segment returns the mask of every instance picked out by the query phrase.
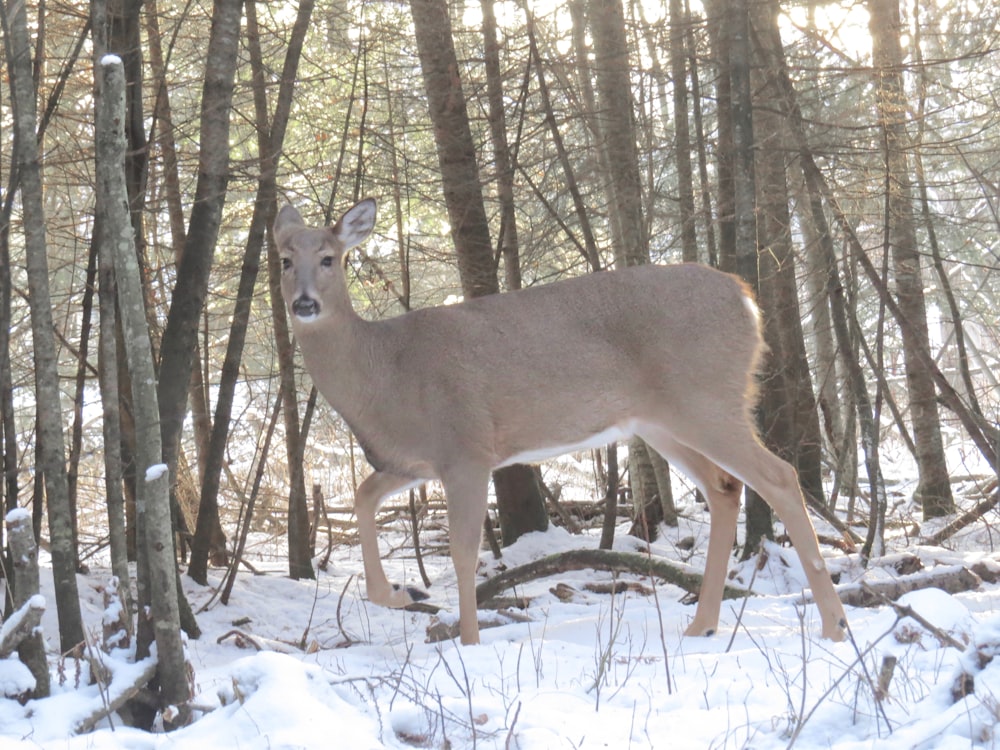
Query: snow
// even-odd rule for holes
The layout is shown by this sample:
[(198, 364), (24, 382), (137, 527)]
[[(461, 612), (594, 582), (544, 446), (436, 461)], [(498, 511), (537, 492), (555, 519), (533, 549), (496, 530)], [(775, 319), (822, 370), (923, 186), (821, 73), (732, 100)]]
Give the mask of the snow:
[(26, 522), (31, 520), (31, 510), (28, 508), (16, 508), (9, 511), (5, 516), (5, 520), (8, 525), (14, 525), (18, 523)]
[(145, 475), (145, 481), (148, 483), (155, 481), (159, 479), (168, 472), (168, 465), (160, 463), (149, 466), (146, 470)]
[(118, 55), (110, 54), (105, 54), (100, 61), (101, 66), (107, 66), (122, 65), (122, 60)]
[[(754, 561), (731, 565), (736, 583), (753, 581), (759, 596), (724, 603), (719, 633), (710, 639), (681, 636), (693, 613), (675, 586), (623, 575), (655, 590), (654, 597), (635, 591), (613, 596), (586, 591), (586, 583), (610, 581), (610, 574), (578, 571), (526, 584), (515, 593), (532, 598), (527, 621), (483, 629), (481, 646), (423, 642), (430, 615), (375, 607), (365, 600), (357, 547), (336, 546), (329, 571), (314, 581), (289, 581), (276, 563), (254, 562), (266, 575), (240, 574), (228, 607), (214, 600), (214, 591), (182, 578), (194, 610), (210, 604), (198, 617), (204, 636), (187, 644), (195, 688), (195, 722), (172, 733), (146, 733), (104, 720), (95, 731), (74, 737), (73, 728), (103, 699), (84, 662), (55, 659), (58, 630), (54, 611), (45, 612), (43, 624), (53, 667), (53, 698), (24, 705), (0, 699), (0, 748), (124, 750), (182, 747), (297, 748), (587, 748), (823, 748), (878, 750), (995, 747), (1000, 723), (1000, 666), (987, 658), (1000, 649), (1000, 587), (987, 583), (975, 592), (953, 595), (937, 590), (914, 591), (899, 600), (968, 648), (964, 652), (947, 646), (913, 620), (899, 617), (890, 609), (847, 609), (854, 643), (821, 641), (819, 617), (812, 605), (801, 605), (804, 576), (793, 551), (769, 544), (766, 565), (753, 576)], [(566, 549), (597, 545), (595, 539), (555, 529), (526, 537), (504, 552), (503, 566), (513, 566)], [(382, 539), (390, 579), (411, 584), (419, 580), (403, 522)], [(425, 558), (434, 583), (429, 592), (452, 620), (457, 606), (453, 572), (446, 554)], [(104, 613), (101, 591), (111, 574), (97, 569), (79, 581), (87, 631), (97, 633)], [(113, 676), (112, 696), (143, 669), (123, 650), (102, 658)], [(844, 583), (890, 575), (879, 568), (863, 574), (854, 557), (831, 553), (828, 564)], [(970, 564), (984, 555), (916, 547), (924, 566)], [(878, 704), (871, 688), (887, 655), (898, 660), (887, 698)], [(676, 540), (698, 530), (694, 525), (666, 535), (652, 551), (677, 559)], [(961, 672), (974, 677), (975, 692), (955, 702), (951, 690)], [(26, 679), (15, 661), (0, 661), (0, 683)], [(236, 629), (274, 648), (258, 652), (230, 632)], [(567, 602), (549, 592), (559, 582), (578, 592)], [(638, 544), (620, 529), (617, 548), (634, 550)], [(492, 574), (500, 565), (484, 551), (483, 570)], [(43, 569), (43, 594), (51, 596), (51, 571)], [(221, 571), (214, 571), (211, 584), (221, 585)]]

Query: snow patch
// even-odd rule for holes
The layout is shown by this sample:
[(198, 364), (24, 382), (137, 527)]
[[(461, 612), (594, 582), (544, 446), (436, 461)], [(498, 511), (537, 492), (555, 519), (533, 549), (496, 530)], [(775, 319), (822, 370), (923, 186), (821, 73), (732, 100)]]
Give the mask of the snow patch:
[(155, 481), (159, 479), (168, 472), (168, 466), (165, 464), (159, 463), (161, 464), (155, 464), (148, 467), (145, 473), (145, 480), (147, 483)]

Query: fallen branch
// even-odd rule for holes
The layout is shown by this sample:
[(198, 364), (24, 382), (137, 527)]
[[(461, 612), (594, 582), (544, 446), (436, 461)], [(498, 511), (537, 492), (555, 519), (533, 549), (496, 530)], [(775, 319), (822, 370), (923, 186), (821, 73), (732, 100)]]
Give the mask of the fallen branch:
[[(942, 644), (964, 651), (967, 646), (933, 624), (908, 605), (903, 605), (891, 600), (884, 594), (873, 589), (869, 584), (862, 582), (862, 587), (877, 598), (879, 602), (891, 607), (901, 619), (908, 617), (916, 622), (938, 639)], [(889, 673), (890, 680), (892, 672), (890, 668)]]
[(988, 512), (1000, 503), (1000, 492), (994, 492), (991, 496), (977, 504), (974, 508), (959, 516), (945, 526), (926, 540), (926, 545), (939, 546), (945, 541), (969, 525), (979, 520)]
[(235, 646), (242, 649), (253, 647), (257, 652), (270, 651), (286, 654), (300, 654), (305, 650), (292, 644), (283, 641), (257, 636), (253, 636), (241, 630), (233, 629), (218, 637), (216, 642), (220, 644), (233, 637)]
[(954, 594), (977, 589), (983, 581), (974, 573), (964, 566), (940, 566), (929, 571), (899, 577), (895, 579), (870, 583), (864, 582), (837, 587), (838, 596), (844, 604), (857, 607), (870, 607), (879, 606), (887, 601), (894, 601), (909, 592), (927, 588), (938, 588), (950, 594)]
[(157, 670), (157, 661), (151, 658), (146, 660), (141, 672), (137, 673), (128, 684), (121, 686), (116, 686), (113, 678), (106, 691), (109, 698), (107, 702), (102, 702), (93, 709), (91, 713), (76, 722), (74, 732), (78, 734), (91, 731), (100, 721), (115, 712), (143, 690), (155, 675)]
[[(587, 569), (617, 573), (627, 573), (646, 576), (655, 576), (679, 587), (692, 594), (697, 594), (701, 586), (703, 576), (684, 566), (661, 559), (631, 553), (594, 549), (579, 549), (554, 554), (505, 571), (477, 586), (477, 602), (483, 604), (507, 589), (534, 580), (562, 573)], [(746, 590), (726, 586), (723, 597), (730, 599), (747, 596)]]

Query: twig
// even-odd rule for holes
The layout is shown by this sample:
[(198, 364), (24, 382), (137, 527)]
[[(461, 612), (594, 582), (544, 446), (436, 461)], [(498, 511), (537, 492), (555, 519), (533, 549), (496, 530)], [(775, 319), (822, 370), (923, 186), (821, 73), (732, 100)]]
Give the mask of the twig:
[[(791, 750), (800, 735), (802, 729), (823, 702), (827, 699), (846, 677), (850, 675), (854, 666), (859, 663), (863, 664), (863, 659), (887, 636), (893, 632), (900, 619), (898, 616), (896, 621), (883, 633), (877, 638), (863, 651), (859, 651), (857, 644), (849, 625), (847, 630), (849, 639), (854, 646), (856, 658), (819, 698), (807, 714), (798, 723), (785, 749)], [(884, 709), (881, 710), (884, 716)]]
[(964, 652), (966, 646), (952, 636), (931, 623), (925, 618), (914, 610), (910, 605), (903, 605), (891, 600), (883, 594), (871, 588), (868, 583), (862, 581), (862, 586), (874, 596), (878, 597), (882, 603), (891, 607), (896, 612), (898, 619), (911, 618), (937, 638), (942, 643)]
[(519, 700), (515, 711), (513, 719), (507, 733), (504, 746), (506, 750), (512, 750), (512, 743), (514, 740), (514, 730), (519, 717), (522, 705), (522, 702)]
[(764, 552), (763, 541), (760, 542), (758, 553), (758, 557), (752, 572), (751, 578), (748, 584), (746, 594), (743, 598), (730, 639), (724, 652), (728, 654), (732, 647), (743, 618), (744, 612), (753, 588), (754, 583), (758, 572), (764, 564)]
[(346, 632), (343, 625), (342, 614), (342, 607), (348, 587), (350, 586), (354, 579), (354, 573), (348, 579), (344, 586), (339, 597), (336, 609), (336, 620), (338, 628), (343, 636), (346, 640), (348, 645), (355, 641)]

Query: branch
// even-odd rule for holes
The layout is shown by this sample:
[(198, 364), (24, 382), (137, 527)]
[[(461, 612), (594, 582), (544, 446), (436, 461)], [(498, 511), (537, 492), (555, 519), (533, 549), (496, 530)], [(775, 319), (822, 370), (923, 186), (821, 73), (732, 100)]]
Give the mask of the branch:
[[(593, 549), (579, 549), (554, 554), (508, 570), (477, 586), (477, 602), (481, 604), (498, 595), (508, 588), (558, 573), (588, 569), (619, 573), (624, 572), (661, 578), (693, 594), (697, 594), (702, 584), (702, 575), (676, 563), (632, 553)], [(748, 591), (728, 586), (724, 589), (724, 598), (740, 598), (748, 595)]]
[(926, 540), (927, 545), (938, 546), (967, 526), (980, 519), (1000, 502), (1000, 492), (994, 492), (993, 495), (977, 504), (974, 508), (957, 517)]

